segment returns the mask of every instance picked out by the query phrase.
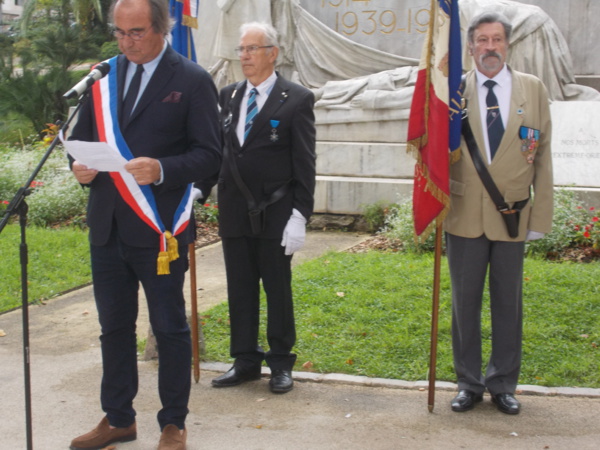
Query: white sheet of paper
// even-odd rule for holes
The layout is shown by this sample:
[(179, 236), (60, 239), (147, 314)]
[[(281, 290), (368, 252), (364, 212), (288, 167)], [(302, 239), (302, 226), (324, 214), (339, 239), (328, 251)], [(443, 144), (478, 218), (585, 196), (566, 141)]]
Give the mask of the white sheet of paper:
[(118, 151), (107, 143), (101, 142), (89, 142), (73, 140), (74, 141), (61, 141), (68, 153), (77, 161), (91, 169), (110, 172), (124, 171), (124, 165), (128, 162)]

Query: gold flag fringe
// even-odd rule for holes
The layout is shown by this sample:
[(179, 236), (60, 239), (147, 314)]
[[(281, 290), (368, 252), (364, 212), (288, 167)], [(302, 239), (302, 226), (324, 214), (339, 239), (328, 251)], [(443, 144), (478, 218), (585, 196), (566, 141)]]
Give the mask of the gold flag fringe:
[[(426, 179), (425, 190), (431, 192), (435, 199), (443, 205), (443, 209), (438, 215), (426, 228), (420, 235), (414, 235), (416, 243), (424, 243), (432, 232), (444, 221), (450, 209), (450, 200), (449, 195), (439, 188), (429, 177), (429, 171), (427, 166), (423, 163), (421, 151), (424, 146), (428, 143), (428, 132), (430, 109), (430, 96), (431, 76), (433, 49), (433, 27), (429, 25), (427, 37), (426, 69), (424, 116), (425, 133), (421, 136), (407, 142), (407, 153), (412, 154), (415, 159), (422, 176)], [(460, 148), (448, 153), (450, 164), (453, 164), (460, 159)], [(431, 11), (434, 10), (434, 0), (431, 0)], [(435, 22), (436, 18), (431, 18), (431, 23)]]
[(184, 15), (182, 18), (182, 25), (192, 28), (197, 29), (198, 27), (198, 19), (193, 17)]

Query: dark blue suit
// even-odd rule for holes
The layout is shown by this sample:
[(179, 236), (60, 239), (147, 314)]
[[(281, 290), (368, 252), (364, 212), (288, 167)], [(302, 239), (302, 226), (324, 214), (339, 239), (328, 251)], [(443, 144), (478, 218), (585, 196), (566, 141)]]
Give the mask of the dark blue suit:
[[(101, 403), (112, 426), (128, 427), (134, 420), (133, 400), (137, 392), (136, 320), (137, 316), (139, 282), (143, 285), (147, 297), (150, 320), (159, 349), (159, 393), (163, 407), (157, 416), (161, 427), (172, 423), (183, 429), (190, 389), (191, 343), (185, 313), (183, 290), (184, 275), (188, 267), (187, 244), (193, 242), (195, 234), (193, 218), (182, 233), (177, 236), (180, 258), (170, 263), (170, 275), (156, 275), (159, 235), (142, 221), (122, 199), (108, 173), (100, 172), (91, 183), (87, 219), (90, 230), (91, 255), (94, 289), (102, 333), (103, 374)], [(213, 177), (218, 172), (221, 160), (221, 146), (216, 88), (205, 70), (181, 56), (168, 46), (122, 133), (134, 157), (143, 156), (158, 159), (162, 167), (163, 184), (151, 185), (159, 213), (166, 229), (171, 231), (173, 216), (188, 183)], [(84, 141), (98, 141), (92, 99), (83, 105), (71, 138)], [(121, 102), (128, 61), (120, 55), (117, 67), (119, 106)]]

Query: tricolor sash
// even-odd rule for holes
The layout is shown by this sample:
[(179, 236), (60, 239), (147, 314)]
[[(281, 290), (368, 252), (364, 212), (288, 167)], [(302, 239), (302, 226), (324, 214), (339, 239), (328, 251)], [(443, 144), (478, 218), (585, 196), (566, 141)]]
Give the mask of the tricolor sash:
[[(188, 185), (182, 198), (175, 212), (172, 231), (166, 230), (158, 212), (153, 192), (149, 185), (139, 185), (131, 174), (124, 170), (117, 172), (109, 172), (122, 198), (140, 218), (159, 235), (159, 253), (157, 261), (157, 275), (170, 274), (169, 263), (179, 257), (177, 241), (175, 237), (187, 227), (193, 206), (192, 183)], [(118, 118), (117, 57), (107, 60), (110, 66), (109, 74), (95, 83), (92, 87), (92, 93), (99, 141), (107, 143), (119, 151), (125, 159), (130, 160), (134, 158), (122, 135)]]

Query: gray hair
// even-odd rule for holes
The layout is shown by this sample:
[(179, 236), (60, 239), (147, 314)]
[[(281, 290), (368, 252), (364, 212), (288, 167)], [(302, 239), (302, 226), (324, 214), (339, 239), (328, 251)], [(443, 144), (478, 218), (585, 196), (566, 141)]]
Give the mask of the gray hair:
[[(174, 26), (175, 22), (170, 16), (169, 11), (169, 2), (165, 0), (146, 0), (150, 8), (151, 20), (153, 30), (157, 33), (165, 36), (169, 34)], [(112, 4), (110, 9), (109, 16), (111, 20), (114, 24), (114, 10), (116, 5), (120, 3), (135, 3), (136, 0), (115, 0)]]
[[(240, 30), (240, 34), (242, 37), (246, 34), (251, 31), (258, 31), (262, 33), (265, 40), (264, 44), (270, 46), (279, 47), (278, 39), (278, 35), (276, 29), (271, 25), (267, 23), (261, 22), (249, 22), (241, 25)], [(271, 49), (267, 49), (267, 52), (270, 53)]]
[(509, 42), (512, 29), (512, 25), (506, 16), (501, 13), (496, 12), (492, 11), (487, 11), (477, 15), (472, 18), (467, 31), (468, 42), (473, 45), (474, 34), (475, 30), (482, 24), (487, 23), (499, 23), (503, 26), (505, 33), (506, 41)]

